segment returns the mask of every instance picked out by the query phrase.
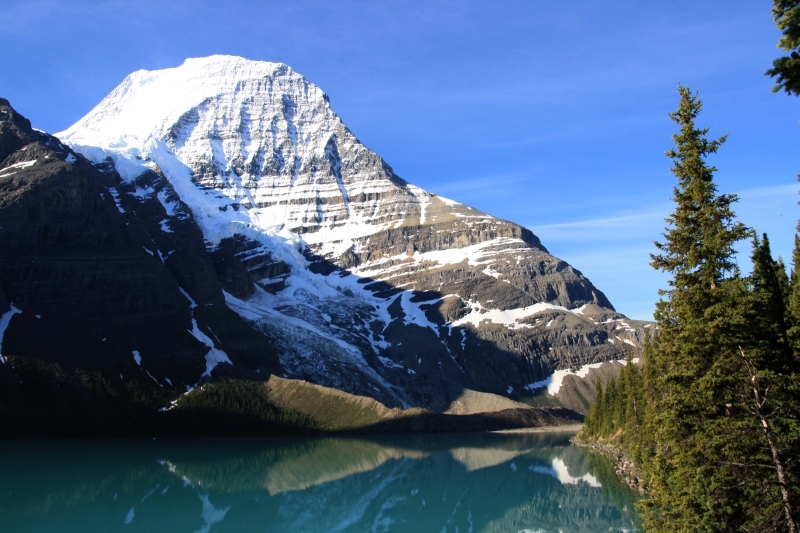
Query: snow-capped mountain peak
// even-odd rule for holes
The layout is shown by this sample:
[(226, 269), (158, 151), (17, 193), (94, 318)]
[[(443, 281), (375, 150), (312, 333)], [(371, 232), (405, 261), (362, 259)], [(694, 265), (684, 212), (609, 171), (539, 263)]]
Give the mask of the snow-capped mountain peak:
[[(352, 241), (388, 228), (424, 222), (431, 195), (400, 180), (379, 156), (361, 145), (332, 110), (325, 93), (284, 64), (254, 61), (228, 55), (188, 60), (179, 67), (157, 71), (138, 71), (129, 76), (89, 114), (57, 136), (98, 162), (110, 155), (124, 178), (131, 180), (155, 164), (167, 174), (181, 194), (198, 195), (189, 188), (213, 189), (219, 194), (205, 199), (211, 208), (203, 210), (203, 202), (189, 202), (193, 209), (204, 211), (204, 219), (216, 219), (204, 227), (209, 240), (216, 241), (221, 226), (235, 222), (259, 229), (286, 227), (301, 235), (308, 244), (321, 246), (324, 252), (339, 255), (352, 246)], [(463, 211), (462, 216), (484, 216), (451, 201), (448, 211)], [(217, 214), (230, 209), (232, 215)]]
[[(71, 127), (58, 134), (63, 138), (79, 144), (114, 147), (124, 143), (136, 146), (152, 136), (158, 137), (185, 113), (209, 98), (236, 91), (236, 87), (249, 81), (273, 78), (280, 76), (301, 82), (306, 81), (285, 64), (255, 61), (233, 56), (216, 55), (204, 58), (189, 58), (179, 67), (153, 71), (139, 70), (129, 75), (88, 114)], [(325, 98), (321, 91), (311, 85), (313, 97)]]
[(143, 203), (157, 198), (165, 209), (164, 232), (177, 209), (162, 181), (167, 181), (201, 230), (218, 269), (227, 305), (275, 344), (282, 364), (293, 376), (373, 397), (391, 405), (424, 405), (442, 410), (465, 389), (508, 395), (542, 381), (556, 370), (621, 358), (629, 336), (638, 341), (639, 330), (617, 332), (610, 321), (620, 319), (606, 298), (578, 271), (550, 254), (529, 230), (405, 183), (379, 156), (360, 143), (331, 108), (325, 93), (286, 65), (226, 56), (192, 59), (177, 68), (132, 73), (89, 114), (57, 136), (100, 166), (110, 156), (123, 180), (119, 190)]

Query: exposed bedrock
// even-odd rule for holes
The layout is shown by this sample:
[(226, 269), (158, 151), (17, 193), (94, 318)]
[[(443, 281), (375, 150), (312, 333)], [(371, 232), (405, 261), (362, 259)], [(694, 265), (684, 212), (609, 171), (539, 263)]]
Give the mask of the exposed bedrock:
[(211, 348), (200, 338), (211, 338), (218, 349), (225, 352), (231, 363), (220, 363), (215, 372), (254, 376), (257, 369), (267, 373), (280, 368), (273, 346), (227, 307), (215, 271), (206, 253), (202, 232), (165, 178), (157, 172), (145, 173), (133, 183), (122, 183), (111, 164), (96, 166), (48, 134), (37, 132), (5, 102), (0, 102), (0, 181), (0, 315), (12, 306), (19, 311), (11, 317), (1, 339), (3, 355), (28, 357), (68, 367), (102, 371), (113, 380), (137, 378), (158, 383), (162, 387), (180, 390), (195, 385), (210, 368), (207, 356)]
[[(337, 265), (371, 278), (416, 291), (437, 291), (443, 295), (452, 294), (475, 298), (489, 308), (504, 309), (523, 307), (539, 302), (547, 302), (570, 308), (592, 303), (613, 310), (613, 306), (601, 291), (597, 289), (578, 271), (565, 262), (550, 255), (530, 231), (510, 222), (489, 218), (467, 222), (457, 219), (443, 223), (419, 226), (407, 226), (380, 232), (357, 241), (350, 250), (333, 260)], [(453, 254), (430, 253), (450, 250)]]

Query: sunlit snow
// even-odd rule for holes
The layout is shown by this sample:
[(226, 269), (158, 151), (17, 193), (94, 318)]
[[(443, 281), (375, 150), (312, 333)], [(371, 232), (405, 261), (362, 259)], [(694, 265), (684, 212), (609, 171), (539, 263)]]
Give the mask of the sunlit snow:
[(121, 207), (120, 198), (119, 194), (116, 188), (110, 187), (108, 189), (110, 193), (111, 194), (116, 206), (120, 213), (125, 213), (125, 210)]
[[(376, 330), (364, 328), (359, 337), (387, 367), (399, 366), (383, 355), (389, 344), (382, 335), (393, 321), (388, 309), (398, 298), (404, 324), (430, 329), (438, 338), (440, 327), (429, 321), (409, 290), (389, 298), (379, 298), (365, 288), (364, 278), (388, 280), (410, 268), (433, 268), (463, 264), (482, 268), (485, 275), (504, 281), (492, 262), (511, 248), (529, 248), (520, 238), (501, 237), (465, 247), (425, 252), (401, 253), (359, 264), (350, 276), (312, 274), (303, 250), (311, 246), (316, 254), (338, 256), (350, 250), (358, 253), (369, 236), (404, 224), (429, 223), (445, 205), (467, 226), (492, 222), (493, 218), (457, 202), (397, 181), (379, 166), (369, 169), (349, 168), (347, 176), (331, 150), (347, 150), (354, 162), (378, 157), (358, 142), (329, 107), (326, 94), (284, 64), (251, 61), (229, 56), (189, 59), (178, 68), (132, 73), (92, 111), (58, 137), (91, 160), (100, 164), (110, 156), (124, 181), (130, 182), (147, 170), (161, 170), (171, 185), (155, 195), (169, 217), (160, 221), (161, 231), (171, 232), (171, 220), (188, 217), (177, 198), (189, 207), (211, 250), (224, 239), (239, 235), (260, 244), (251, 254), (266, 254), (290, 267), (285, 289), (273, 295), (258, 287), (255, 294), (244, 301), (225, 293), (226, 304), (249, 322), (279, 329), (296, 340), (279, 357), (289, 373), (320, 351), (364, 372), (372, 382), (388, 390), (392, 388), (367, 362), (361, 348), (348, 342), (343, 332), (349, 325), (334, 321), (329, 308), (361, 309)], [(582, 315), (584, 306), (572, 310), (545, 302), (510, 310), (487, 309), (479, 302), (468, 300), (469, 314), (449, 326), (477, 326), (485, 320), (514, 329), (536, 327), (523, 321), (545, 310)], [(204, 376), (209, 376), (216, 365), (231, 360), (198, 326), (195, 319), (190, 333), (209, 348)], [(257, 169), (266, 148), (271, 154), (276, 145), (287, 150), (277, 159), (280, 169)], [(558, 390), (561, 378), (554, 374), (547, 383), (527, 386)], [(152, 197), (155, 190), (137, 188), (134, 195), (141, 200)], [(212, 170), (199, 183), (197, 161)], [(109, 188), (116, 206), (123, 213), (118, 190)], [(466, 348), (467, 331), (462, 329), (461, 348)], [(197, 303), (181, 288), (193, 310)], [(319, 168), (319, 161), (331, 162), (330, 168)], [(170, 255), (156, 251), (162, 262)]]
[[(547, 392), (552, 395), (558, 394), (564, 378), (568, 376), (573, 375), (584, 379), (588, 374), (590, 370), (599, 368), (606, 363), (618, 363), (624, 365), (628, 364), (626, 360), (622, 360), (593, 363), (581, 366), (576, 372), (569, 369), (555, 371), (554, 373), (543, 380), (526, 385), (524, 388), (530, 391), (542, 388), (547, 388)], [(632, 363), (638, 363), (638, 358), (633, 358)]]

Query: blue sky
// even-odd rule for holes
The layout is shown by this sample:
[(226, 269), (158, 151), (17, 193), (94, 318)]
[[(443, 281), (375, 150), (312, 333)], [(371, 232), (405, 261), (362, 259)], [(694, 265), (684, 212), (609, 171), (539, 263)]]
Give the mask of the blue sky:
[[(796, 175), (800, 172), (800, 99), (770, 92), (773, 82), (763, 74), (779, 52), (768, 0), (580, 1), (336, 1), (157, 1), (5, 0), (0, 35), (0, 94), (39, 128), (52, 132), (63, 130), (88, 112), (132, 70), (176, 67), (186, 58), (220, 53), (287, 63), (329, 94), (333, 108), (362, 142), (383, 156), (399, 175), (414, 184), (532, 228), (552, 254), (569, 261), (604, 291), (618, 310), (634, 318), (649, 318), (667, 278), (647, 265), (671, 208), (672, 177), (664, 151), (671, 147), (674, 128), (666, 113), (676, 107), (678, 82), (698, 90), (705, 106), (697, 124), (710, 127), (710, 137), (728, 133), (730, 139), (712, 159), (720, 192), (736, 192), (742, 199), (735, 209), (743, 222), (769, 234), (775, 254), (789, 259), (798, 216)], [(749, 269), (749, 245), (743, 245), (739, 263)]]

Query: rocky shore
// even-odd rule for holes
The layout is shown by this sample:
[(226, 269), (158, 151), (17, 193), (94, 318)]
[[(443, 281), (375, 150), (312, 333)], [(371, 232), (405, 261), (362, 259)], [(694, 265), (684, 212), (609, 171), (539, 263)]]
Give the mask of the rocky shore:
[(642, 494), (646, 494), (647, 490), (642, 484), (642, 473), (638, 466), (633, 462), (621, 448), (615, 445), (606, 443), (590, 442), (585, 441), (576, 436), (570, 440), (574, 445), (589, 449), (602, 454), (609, 458), (614, 464), (616, 474), (628, 485), (634, 490)]

